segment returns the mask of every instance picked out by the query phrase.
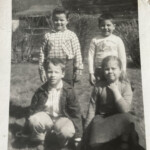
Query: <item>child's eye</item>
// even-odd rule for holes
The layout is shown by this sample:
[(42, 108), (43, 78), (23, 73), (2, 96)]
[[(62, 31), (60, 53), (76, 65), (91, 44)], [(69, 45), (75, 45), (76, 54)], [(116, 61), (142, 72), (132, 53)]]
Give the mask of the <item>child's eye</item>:
[(54, 72), (57, 74), (60, 72), (56, 71)]
[(100, 28), (103, 28), (104, 26), (105, 25), (101, 25)]
[(52, 71), (50, 70), (48, 70), (47, 73), (52, 73)]
[(109, 27), (112, 25), (108, 24), (106, 25)]
[(48, 72), (48, 74), (51, 74), (53, 72)]
[(116, 70), (118, 68), (112, 68), (112, 70)]
[(104, 71), (108, 71), (109, 69), (110, 68), (105, 68)]

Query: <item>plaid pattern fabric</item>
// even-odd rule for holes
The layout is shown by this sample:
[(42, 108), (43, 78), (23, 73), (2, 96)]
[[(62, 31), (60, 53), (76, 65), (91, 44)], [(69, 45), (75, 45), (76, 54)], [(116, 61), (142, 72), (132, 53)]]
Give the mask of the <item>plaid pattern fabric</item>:
[(76, 35), (71, 31), (67, 29), (63, 32), (59, 31), (59, 32), (52, 31), (51, 33), (46, 33), (44, 37), (44, 40), (40, 49), (39, 66), (39, 70), (43, 72), (44, 70), (44, 65), (43, 67), (44, 61), (48, 58), (59, 58), (67, 60), (68, 59), (74, 59), (74, 65), (77, 70), (82, 70), (83, 68), (82, 58), (81, 53), (79, 41)]

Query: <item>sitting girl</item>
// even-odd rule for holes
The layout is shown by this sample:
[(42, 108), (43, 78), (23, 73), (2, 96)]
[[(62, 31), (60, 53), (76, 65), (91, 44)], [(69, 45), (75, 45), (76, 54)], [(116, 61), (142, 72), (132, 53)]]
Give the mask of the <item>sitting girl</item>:
[[(90, 149), (110, 149), (106, 146), (108, 146), (107, 142), (113, 141), (119, 137), (124, 142), (120, 142), (126, 144), (121, 148), (120, 146), (119, 150), (121, 149), (128, 149), (129, 147), (128, 143), (129, 139), (128, 133), (129, 133), (131, 128), (134, 127), (134, 126), (133, 122), (131, 127), (130, 117), (128, 111), (129, 113), (131, 105), (132, 99), (132, 95), (133, 95), (130, 83), (125, 76), (125, 75), (122, 68), (122, 64), (120, 60), (115, 56), (109, 56), (105, 58), (104, 57), (102, 64), (103, 77), (95, 86), (92, 93), (91, 98), (85, 123), (85, 128), (90, 124), (89, 128), (90, 134), (88, 134), (88, 143), (91, 148)], [(111, 150), (114, 148), (110, 147)]]

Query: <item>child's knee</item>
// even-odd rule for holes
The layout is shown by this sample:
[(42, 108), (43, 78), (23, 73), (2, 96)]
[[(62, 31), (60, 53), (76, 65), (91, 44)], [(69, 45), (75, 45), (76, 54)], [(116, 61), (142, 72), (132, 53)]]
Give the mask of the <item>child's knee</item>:
[(60, 118), (62, 119), (58, 120), (58, 123), (57, 121), (54, 127), (55, 130), (57, 134), (59, 134), (66, 138), (72, 138), (73, 137), (75, 133), (75, 129), (73, 124), (72, 121), (67, 118)]
[(75, 132), (75, 131), (74, 127), (68, 126), (63, 128), (62, 127), (61, 133), (63, 137), (68, 138), (72, 138), (74, 136)]
[(38, 126), (40, 122), (39, 118), (35, 115), (33, 115), (28, 118), (29, 124), (30, 127), (37, 126)]
[(29, 126), (32, 128), (36, 127), (40, 128), (44, 130), (46, 129), (50, 129), (53, 125), (53, 123), (51, 119), (48, 115), (41, 112), (36, 114), (35, 114), (31, 116), (30, 116), (28, 120), (29, 120)]

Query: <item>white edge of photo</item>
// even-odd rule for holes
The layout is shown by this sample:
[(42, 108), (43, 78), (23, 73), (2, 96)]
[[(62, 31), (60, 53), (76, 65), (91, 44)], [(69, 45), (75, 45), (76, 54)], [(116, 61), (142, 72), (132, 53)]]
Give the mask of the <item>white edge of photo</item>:
[[(12, 21), (11, 23), (12, 15), (12, 1), (10, 0), (1, 0), (0, 3), (0, 98), (1, 96), (0, 105), (0, 150), (6, 150), (8, 149), (7, 145), (8, 141), (8, 132), (9, 126), (8, 128), (9, 114), (9, 108), (10, 88), (10, 84), (11, 56), (11, 35)], [(150, 88), (150, 60), (149, 62), (150, 56), (150, 0), (138, 0), (138, 4), (139, 26), (140, 45), (141, 61), (142, 81), (143, 91), (144, 113), (145, 118), (145, 122), (146, 140), (147, 150), (150, 150), (150, 115), (149, 116), (150, 110), (149, 111), (150, 105), (150, 94), (149, 96)]]

